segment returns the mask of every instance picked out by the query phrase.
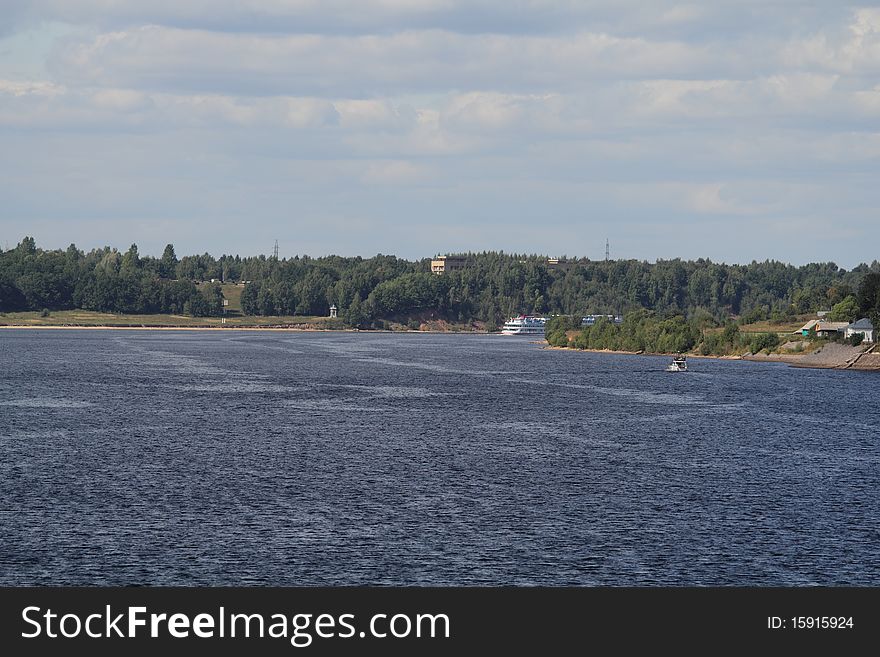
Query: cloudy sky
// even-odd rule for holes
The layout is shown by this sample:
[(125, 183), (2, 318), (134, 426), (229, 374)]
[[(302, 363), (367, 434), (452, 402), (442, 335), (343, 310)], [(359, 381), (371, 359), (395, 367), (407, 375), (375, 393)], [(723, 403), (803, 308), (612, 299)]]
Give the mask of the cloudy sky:
[(846, 268), (880, 256), (880, 7), (833, 0), (718, 0), (713, 3), (613, 0), (0, 0), (0, 246), (13, 245), (29, 233), (45, 248), (139, 245), (142, 253), (159, 254), (168, 241), (180, 253), (270, 253), (277, 238), (282, 256), (391, 253), (412, 259), (437, 253), (487, 249), (602, 258), (608, 237), (614, 258), (708, 258), (729, 262), (776, 259), (797, 263), (831, 260)]

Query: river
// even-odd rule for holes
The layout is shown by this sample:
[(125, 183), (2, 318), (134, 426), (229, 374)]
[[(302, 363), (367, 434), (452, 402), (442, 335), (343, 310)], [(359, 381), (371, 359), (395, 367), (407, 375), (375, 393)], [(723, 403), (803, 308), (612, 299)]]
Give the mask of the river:
[(648, 585), (879, 585), (880, 576), (880, 407), (875, 373), (797, 369), (782, 364), (694, 359), (688, 373), (665, 373), (668, 358), (547, 350), (526, 338), (487, 335), (226, 331), (10, 330), (0, 333), (0, 584), (11, 585)]

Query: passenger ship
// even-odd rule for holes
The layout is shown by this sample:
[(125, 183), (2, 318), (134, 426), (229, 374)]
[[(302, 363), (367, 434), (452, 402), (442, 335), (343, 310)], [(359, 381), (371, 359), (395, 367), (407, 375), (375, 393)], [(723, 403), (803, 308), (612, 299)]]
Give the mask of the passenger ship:
[(548, 318), (526, 315), (522, 315), (509, 319), (503, 326), (501, 333), (505, 335), (538, 335), (543, 336), (545, 332), (545, 323)]

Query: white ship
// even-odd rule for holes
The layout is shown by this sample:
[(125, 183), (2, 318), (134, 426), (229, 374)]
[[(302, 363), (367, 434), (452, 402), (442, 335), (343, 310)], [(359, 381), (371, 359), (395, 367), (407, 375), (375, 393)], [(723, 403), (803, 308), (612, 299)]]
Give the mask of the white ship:
[(503, 326), (501, 333), (505, 335), (538, 335), (543, 336), (545, 332), (545, 323), (548, 318), (526, 315), (522, 315), (509, 319)]

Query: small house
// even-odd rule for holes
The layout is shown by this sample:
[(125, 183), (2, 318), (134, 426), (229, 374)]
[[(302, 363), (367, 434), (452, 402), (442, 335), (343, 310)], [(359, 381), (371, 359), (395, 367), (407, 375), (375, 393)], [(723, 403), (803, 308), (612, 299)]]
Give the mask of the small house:
[(833, 322), (817, 321), (815, 328), (816, 336), (822, 338), (832, 338), (843, 332), (848, 325), (848, 322)]
[(808, 336), (811, 330), (815, 330), (816, 325), (820, 322), (818, 321), (820, 320), (814, 319), (809, 321), (799, 329), (796, 332), (806, 337)]
[(844, 330), (844, 337), (848, 339), (854, 335), (859, 334), (863, 335), (863, 341), (867, 343), (875, 343), (875, 329), (871, 321), (867, 318), (863, 318), (846, 326)]

